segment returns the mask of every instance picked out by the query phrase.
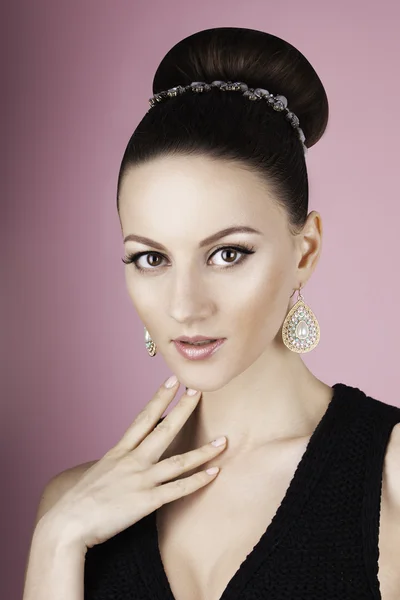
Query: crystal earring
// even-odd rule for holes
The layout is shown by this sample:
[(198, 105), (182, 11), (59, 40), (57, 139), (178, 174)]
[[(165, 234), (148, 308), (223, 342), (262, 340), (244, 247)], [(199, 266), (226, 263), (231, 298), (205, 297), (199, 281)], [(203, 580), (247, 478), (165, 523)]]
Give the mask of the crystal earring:
[(319, 324), (313, 312), (305, 302), (300, 290), (301, 290), (301, 285), (298, 291), (298, 297), (296, 302), (288, 313), (283, 323), (282, 332), (282, 336), (285, 346), (293, 352), (304, 353), (311, 351), (316, 347), (320, 339), (320, 329)]
[(155, 343), (153, 341), (146, 327), (144, 327), (144, 336), (146, 347), (148, 352), (151, 357), (155, 356), (157, 352), (157, 348)]

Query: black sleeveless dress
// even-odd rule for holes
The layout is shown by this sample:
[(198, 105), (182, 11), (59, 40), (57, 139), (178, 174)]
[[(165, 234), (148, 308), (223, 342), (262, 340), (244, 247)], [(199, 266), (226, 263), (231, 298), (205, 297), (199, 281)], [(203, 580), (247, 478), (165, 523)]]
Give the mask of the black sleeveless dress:
[[(334, 392), (332, 400), (310, 439), (284, 497), (269, 526), (228, 583), (219, 600), (381, 600), (378, 577), (379, 539), (379, 525), (383, 463), (391, 431), (400, 420), (400, 408), (373, 399), (357, 388), (339, 382), (333, 386)], [(155, 511), (112, 538), (88, 550), (86, 555), (84, 581), (84, 600), (174, 600), (159, 552)]]

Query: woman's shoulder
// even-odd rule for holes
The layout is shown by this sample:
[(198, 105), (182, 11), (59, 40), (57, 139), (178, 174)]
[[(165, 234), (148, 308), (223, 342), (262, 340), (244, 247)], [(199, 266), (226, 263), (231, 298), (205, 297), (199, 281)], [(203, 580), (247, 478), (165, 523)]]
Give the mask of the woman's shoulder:
[(45, 485), (41, 495), (35, 521), (35, 525), (70, 488), (73, 487), (83, 474), (98, 461), (94, 460), (76, 465), (66, 469), (52, 476)]
[(374, 412), (373, 412), (377, 428), (381, 422), (386, 427), (389, 422), (390, 429), (385, 450), (384, 465), (383, 464), (385, 485), (387, 497), (396, 517), (396, 522), (400, 532), (400, 407), (389, 402), (383, 400), (378, 397), (362, 392), (371, 401)]
[(388, 496), (393, 507), (395, 507), (398, 516), (399, 530), (400, 532), (400, 422), (394, 425), (391, 433), (386, 451), (385, 462), (386, 477), (385, 478), (388, 492)]

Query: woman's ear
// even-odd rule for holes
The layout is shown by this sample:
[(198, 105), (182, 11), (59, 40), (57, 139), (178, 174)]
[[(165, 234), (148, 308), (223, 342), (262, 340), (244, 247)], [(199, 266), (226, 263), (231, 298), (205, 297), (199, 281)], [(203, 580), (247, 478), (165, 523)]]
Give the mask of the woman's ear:
[(322, 220), (320, 214), (316, 211), (312, 211), (308, 216), (305, 224), (302, 230), (297, 236), (296, 243), (298, 250), (298, 259), (297, 270), (298, 278), (302, 283), (303, 288), (311, 276), (318, 262), (321, 253), (322, 245)]

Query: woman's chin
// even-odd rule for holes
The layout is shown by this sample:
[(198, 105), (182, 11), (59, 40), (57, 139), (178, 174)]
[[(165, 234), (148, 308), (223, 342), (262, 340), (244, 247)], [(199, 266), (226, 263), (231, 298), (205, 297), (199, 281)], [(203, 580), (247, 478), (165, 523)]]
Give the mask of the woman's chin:
[(190, 388), (198, 390), (202, 392), (215, 392), (223, 388), (227, 384), (229, 380), (220, 376), (214, 378), (208, 374), (206, 378), (190, 378), (180, 379), (181, 384), (187, 388)]

